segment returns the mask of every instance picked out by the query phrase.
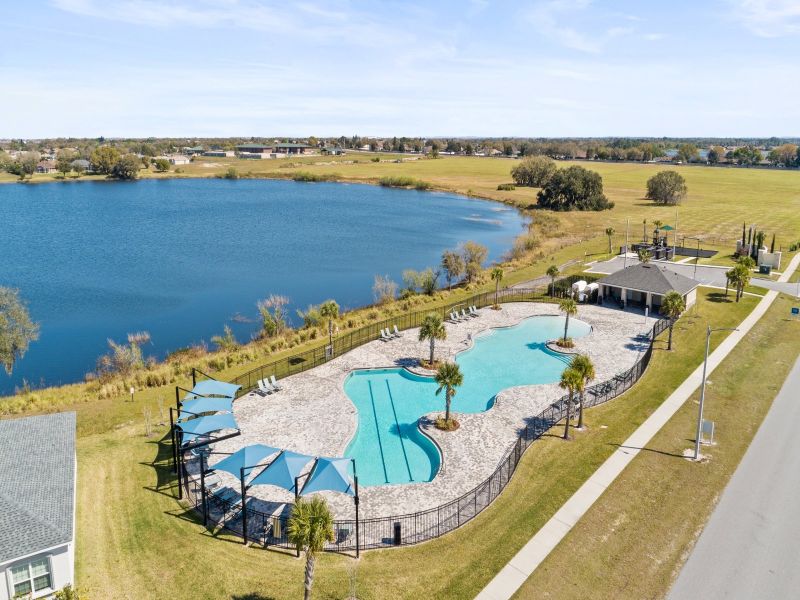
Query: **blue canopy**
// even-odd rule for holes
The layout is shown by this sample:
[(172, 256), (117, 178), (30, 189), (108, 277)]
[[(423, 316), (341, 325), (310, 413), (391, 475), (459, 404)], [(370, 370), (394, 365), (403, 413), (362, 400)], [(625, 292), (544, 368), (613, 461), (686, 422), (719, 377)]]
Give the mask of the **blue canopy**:
[(327, 458), (319, 457), (312, 472), (301, 492), (302, 495), (325, 490), (335, 491), (353, 496), (355, 492), (353, 483), (349, 473), (349, 469), (352, 464), (352, 459), (346, 458)]
[(296, 492), (295, 485), (295, 479), (301, 474), (303, 470), (313, 459), (313, 457), (284, 450), (269, 466), (251, 480), (250, 485), (256, 485), (271, 484), (292, 491)]
[(198, 414), (208, 412), (232, 412), (233, 399), (227, 398), (216, 398), (200, 397), (192, 400), (188, 400), (182, 403), (182, 410), (179, 416), (179, 420), (183, 420), (188, 419)]
[(212, 379), (208, 379), (197, 382), (190, 393), (185, 396), (183, 400), (190, 400), (199, 397), (218, 396), (234, 399), (236, 392), (242, 387), (239, 385), (223, 382)]
[(196, 437), (224, 429), (238, 429), (238, 425), (233, 415), (229, 413), (222, 413), (193, 419), (181, 422), (176, 425), (183, 431), (184, 437), (184, 442), (190, 441)]
[(237, 477), (241, 477), (241, 469), (244, 467), (251, 467), (245, 469), (245, 477), (253, 471), (252, 467), (256, 466), (267, 457), (280, 451), (280, 449), (260, 444), (253, 444), (255, 445), (245, 446), (216, 464), (210, 467), (212, 469), (225, 471), (232, 474)]

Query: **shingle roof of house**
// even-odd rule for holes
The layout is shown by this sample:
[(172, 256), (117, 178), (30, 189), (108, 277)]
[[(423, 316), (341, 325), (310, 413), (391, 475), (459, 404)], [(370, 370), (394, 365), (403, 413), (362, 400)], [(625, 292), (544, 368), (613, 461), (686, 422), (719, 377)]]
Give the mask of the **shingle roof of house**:
[(269, 149), (274, 147), (274, 144), (241, 144), (236, 146), (237, 149), (246, 151), (249, 150), (262, 149), (266, 148)]
[(674, 290), (683, 295), (696, 288), (700, 283), (695, 280), (679, 274), (664, 267), (653, 263), (646, 263), (632, 266), (618, 271), (599, 280), (601, 284), (647, 292), (663, 295), (670, 291)]
[(0, 421), (0, 532), (0, 563), (73, 541), (73, 531), (75, 475), (75, 412), (65, 412), (46, 415)]

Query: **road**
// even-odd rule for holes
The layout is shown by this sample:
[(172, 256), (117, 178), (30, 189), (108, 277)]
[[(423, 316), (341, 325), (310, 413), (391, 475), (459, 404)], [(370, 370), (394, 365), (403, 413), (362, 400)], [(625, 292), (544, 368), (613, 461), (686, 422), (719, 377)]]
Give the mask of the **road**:
[[(693, 263), (678, 263), (659, 261), (653, 261), (653, 264), (658, 264), (687, 277), (694, 278), (702, 284), (724, 288), (726, 284), (725, 272), (729, 269), (720, 267), (698, 265), (696, 271)], [(800, 297), (800, 284), (781, 282), (752, 277), (750, 281), (751, 285), (785, 293), (796, 297)], [(622, 269), (626, 263), (624, 258), (618, 256), (609, 260), (592, 265), (587, 271), (597, 273), (609, 274)], [(639, 263), (638, 259), (629, 256), (627, 260), (627, 267)]]
[(668, 596), (669, 600), (781, 598), (800, 598), (800, 571), (797, 567), (800, 554), (800, 438), (797, 427), (800, 422), (800, 358), (795, 364), (738, 468), (731, 479), (698, 542)]

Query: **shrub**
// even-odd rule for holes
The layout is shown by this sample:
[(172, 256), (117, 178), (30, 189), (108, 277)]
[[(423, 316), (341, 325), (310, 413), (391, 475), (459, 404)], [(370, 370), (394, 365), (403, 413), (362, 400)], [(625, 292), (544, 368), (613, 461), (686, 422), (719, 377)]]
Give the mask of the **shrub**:
[(425, 190), (430, 189), (434, 186), (428, 182), (423, 181), (407, 176), (384, 176), (379, 179), (379, 185), (386, 187), (413, 187), (419, 190)]
[(318, 174), (305, 171), (297, 171), (292, 176), (292, 180), (300, 182), (317, 182), (336, 181), (340, 179), (340, 175), (332, 173), (328, 174)]
[(375, 275), (374, 282), (372, 289), (375, 302), (379, 304), (385, 304), (394, 300), (397, 293), (397, 283), (392, 280), (388, 275)]
[(516, 189), (516, 185), (508, 183), (502, 183), (504, 184), (499, 184), (497, 187), (497, 191), (512, 191)]
[(378, 157), (373, 157), (371, 160), (371, 162), (376, 163), (380, 162), (380, 158)]
[(239, 178), (239, 174), (237, 170), (233, 167), (229, 167), (223, 176), (223, 178), (231, 180), (235, 180)]

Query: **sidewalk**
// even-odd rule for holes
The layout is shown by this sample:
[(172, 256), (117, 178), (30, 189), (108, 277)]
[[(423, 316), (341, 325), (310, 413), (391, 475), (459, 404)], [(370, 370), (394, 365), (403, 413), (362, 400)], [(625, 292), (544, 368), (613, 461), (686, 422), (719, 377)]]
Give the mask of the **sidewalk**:
[[(510, 598), (627, 466), (655, 435), (692, 395), (702, 382), (702, 363), (603, 464), (525, 545), (478, 595), (477, 600), (504, 600)], [(725, 338), (708, 357), (708, 375), (720, 364), (765, 313), (778, 295), (777, 291), (769, 291), (749, 315), (743, 320), (738, 329)], [(778, 281), (786, 283), (800, 262), (800, 253), (792, 261)]]

